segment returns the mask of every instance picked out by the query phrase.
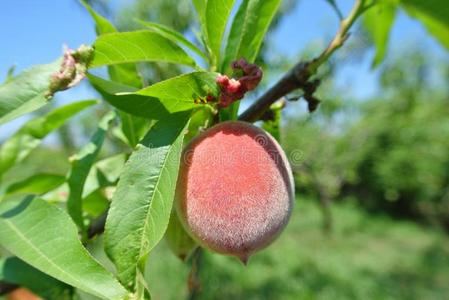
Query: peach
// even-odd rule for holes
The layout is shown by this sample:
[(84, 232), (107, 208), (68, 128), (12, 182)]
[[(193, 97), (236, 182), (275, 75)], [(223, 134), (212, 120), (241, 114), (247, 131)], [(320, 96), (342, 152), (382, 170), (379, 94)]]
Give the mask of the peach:
[(196, 137), (187, 145), (183, 152), (176, 191), (176, 207), (182, 223), (191, 236), (203, 247), (220, 253), (235, 256), (246, 263), (250, 255), (272, 243), (285, 227), (290, 217), (294, 199), (294, 187), (292, 173), (285, 154), (274, 138), (263, 130), (251, 124), (238, 121), (227, 121), (214, 126)]
[(17, 289), (8, 294), (7, 300), (41, 300), (43, 299), (37, 296), (27, 289), (23, 288), (19, 288)]

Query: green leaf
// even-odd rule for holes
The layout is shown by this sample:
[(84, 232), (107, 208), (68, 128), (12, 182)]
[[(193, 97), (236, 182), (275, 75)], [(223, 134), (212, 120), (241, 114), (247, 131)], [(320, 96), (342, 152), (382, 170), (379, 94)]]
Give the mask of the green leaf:
[(121, 129), (123, 133), (126, 138), (128, 143), (133, 149), (145, 134), (148, 129), (149, 125), (149, 120), (144, 118), (131, 115), (131, 114), (120, 111), (117, 111), (121, 121)]
[(123, 169), (126, 159), (126, 154), (122, 153), (103, 159), (95, 163), (91, 169), (84, 185), (82, 199), (83, 197), (82, 204), (83, 212), (88, 214), (94, 218), (98, 217), (106, 211), (109, 206), (109, 201), (111, 192), (114, 188)]
[(131, 289), (135, 283), (138, 267), (150, 251), (163, 237), (169, 221), (178, 173), (183, 140), (190, 113), (183, 112), (171, 115), (155, 124), (144, 138), (137, 146), (126, 164), (113, 197), (105, 228), (105, 248), (106, 252), (116, 266), (118, 277), (125, 286)]
[(95, 51), (95, 55), (90, 67), (98, 67), (108, 65), (146, 61), (157, 61), (181, 64), (192, 66), (196, 66), (194, 61), (182, 48), (163, 36), (157, 33), (149, 31), (133, 31), (135, 32), (112, 33), (99, 36), (95, 42), (94, 47)]
[(137, 88), (141, 88), (143, 85), (143, 81), (140, 75), (137, 70), (137, 66), (134, 64), (122, 64), (118, 65), (114, 65), (108, 66), (108, 73), (111, 80), (117, 82)]
[(77, 225), (84, 230), (84, 226), (82, 212), (82, 195), (85, 182), (91, 168), (100, 150), (105, 138), (109, 125), (115, 119), (115, 113), (109, 112), (101, 119), (97, 130), (92, 137), (89, 143), (78, 152), (77, 154), (70, 158), (71, 162), (71, 170), (67, 180), (70, 192), (67, 202), (67, 209), (69, 214)]
[[(108, 67), (108, 71), (111, 78), (114, 81), (136, 87), (142, 87), (142, 81), (136, 69), (136, 64), (120, 64), (122, 65), (110, 66)], [(80, 1), (83, 5), (88, 11), (95, 23), (96, 27), (96, 31), (97, 35), (101, 35), (109, 33), (113, 33), (118, 32), (112, 23), (111, 23), (105, 18), (94, 11), (88, 4), (83, 1)]]
[(93, 166), (90, 170), (89, 175), (87, 176), (83, 191), (83, 198), (86, 197), (93, 192), (101, 188), (115, 185), (123, 169), (126, 159), (126, 154), (122, 153), (116, 155), (108, 157), (97, 162)]
[(55, 174), (39, 173), (41, 174), (36, 174), (21, 181), (13, 183), (6, 189), (5, 193), (6, 195), (17, 194), (28, 194), (41, 195), (46, 193), (62, 185), (65, 181), (65, 176)]
[(165, 107), (171, 113), (180, 111), (189, 110), (199, 105), (194, 102), (201, 99), (205, 100), (208, 95), (218, 95), (219, 89), (215, 80), (218, 74), (211, 72), (194, 72), (167, 79), (169, 80), (162, 81), (140, 90), (130, 93), (120, 93), (123, 95), (129, 95), (129, 94), (153, 97), (158, 99)]
[(410, 16), (419, 20), (434, 37), (447, 49), (449, 49), (449, 8), (447, 0), (428, 0), (424, 1), (420, 0), (399, 0), (405, 10)]
[(95, 22), (97, 35), (100, 35), (108, 33), (112, 33), (117, 31), (113, 24), (112, 24), (105, 18), (94, 11), (86, 2), (81, 0), (82, 5), (85, 7)]
[(205, 16), (207, 29), (207, 33), (209, 45), (213, 56), (213, 65), (215, 66), (219, 63), (220, 59), (220, 54), (222, 43), (223, 37), (231, 10), (235, 1), (233, 0), (208, 0), (206, 5)]
[(6, 78), (4, 82), (5, 84), (9, 82), (14, 78), (14, 74), (16, 67), (17, 66), (13, 65), (8, 69), (6, 76)]
[(229, 70), (229, 66), (232, 61), (240, 58), (244, 58), (250, 62), (254, 62), (257, 56), (264, 37), (274, 16), (278, 9), (281, 2), (280, 0), (244, 0), (239, 8), (232, 24), (225, 52), (225, 56), (222, 66), (222, 70)]
[(97, 103), (97, 100), (87, 100), (69, 104), (55, 109), (47, 114), (29, 121), (22, 126), (14, 135), (4, 142), (0, 150), (0, 179), (7, 170), (24, 159), (33, 150), (41, 143), (42, 139), (46, 137), (49, 133), (63, 125), (67, 120), (84, 109)]
[(104, 267), (94, 260), (83, 246), (78, 238), (77, 228), (65, 212), (41, 199), (35, 199), (28, 197), (19, 203), (12, 201), (5, 201), (0, 203), (0, 245), (10, 252), (37, 269), (61, 281), (106, 300), (121, 300), (126, 294), (125, 290)]
[(88, 195), (87, 197), (83, 198), (83, 212), (89, 215), (90, 217), (97, 218), (99, 217), (106, 212), (109, 207), (109, 201), (104, 192), (100, 189), (98, 189)]
[(20, 116), (38, 109), (48, 103), (48, 99), (46, 99), (45, 95), (48, 90), (50, 83), (50, 78), (53, 73), (58, 71), (60, 67), (60, 60), (59, 60), (50, 64), (36, 66), (22, 73), (0, 86), (0, 125), (10, 121)]
[(397, 5), (389, 1), (379, 1), (377, 4), (366, 12), (365, 12), (363, 22), (365, 29), (369, 32), (372, 37), (374, 44), (376, 48), (376, 53), (373, 62), (373, 67), (377, 66), (378, 64), (382, 62), (385, 56), (388, 47), (389, 37), (390, 31), (394, 23), (395, 17), (396, 17)]
[(11, 257), (4, 259), (0, 259), (0, 280), (27, 288), (37, 295), (49, 300), (70, 300), (73, 296), (73, 288), (70, 286), (58, 280), (57, 280), (38, 270), (16, 257)]
[[(147, 120), (132, 115), (122, 111), (118, 110), (118, 115), (121, 121), (121, 129), (123, 134), (126, 138), (126, 142), (133, 148), (137, 143), (139, 138), (144, 135), (140, 133), (147, 128)], [(110, 78), (114, 81), (122, 83), (133, 87), (140, 88), (142, 85), (142, 80), (137, 71), (137, 68), (135, 64), (123, 64), (119, 65), (113, 65), (108, 67), (108, 71)], [(88, 5), (82, 1), (83, 4), (89, 12), (96, 24), (96, 30), (98, 36), (103, 34), (117, 32), (116, 28), (106, 19), (97, 13)]]
[(173, 211), (170, 217), (169, 223), (165, 237), (167, 244), (174, 254), (179, 258), (184, 261), (194, 249), (198, 246), (196, 242), (192, 239), (184, 229), (175, 211)]
[(207, 60), (206, 56), (198, 47), (188, 40), (180, 33), (166, 26), (156, 23), (139, 20), (138, 22), (149, 29), (154, 31), (169, 39), (173, 41), (181, 44), (185, 46), (204, 59)]
[(192, 0), (193, 3), (198, 16), (198, 18), (200, 21), (201, 30), (206, 40), (207, 40), (207, 38), (206, 34), (207, 34), (205, 17), (205, 13), (207, 2), (207, 0)]
[[(106, 101), (113, 106), (123, 111), (131, 114), (149, 119), (153, 119), (158, 120), (166, 117), (169, 113), (161, 103), (155, 98), (129, 94), (130, 93), (137, 91), (137, 89), (126, 85), (106, 80), (88, 73), (88, 78), (93, 87), (101, 94), (105, 101)], [(123, 93), (128, 91), (128, 95), (117, 95), (117, 93)]]

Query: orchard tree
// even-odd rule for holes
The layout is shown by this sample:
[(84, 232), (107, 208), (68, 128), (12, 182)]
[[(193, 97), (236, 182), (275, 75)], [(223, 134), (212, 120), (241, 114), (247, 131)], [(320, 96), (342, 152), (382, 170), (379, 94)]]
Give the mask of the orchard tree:
[[(0, 178), (2, 182), (12, 167), (19, 164), (50, 134), (78, 113), (104, 102), (107, 108), (97, 123), (98, 127), (87, 144), (69, 158), (71, 168), (66, 176), (41, 173), (3, 187), (0, 202), (0, 245), (10, 256), (0, 260), (0, 293), (29, 293), (25, 288), (46, 299), (75, 299), (79, 290), (103, 299), (150, 299), (151, 283), (145, 280), (145, 267), (151, 251), (165, 236), (175, 255), (192, 263), (192, 271), (189, 277), (189, 294), (192, 299), (198, 294), (197, 275), (202, 249), (235, 256), (246, 263), (250, 256), (272, 243), (286, 225), (291, 214), (294, 198), (293, 178), (287, 157), (278, 143), (283, 97), (300, 89), (310, 111), (316, 110), (320, 102), (315, 95), (320, 83), (319, 70), (346, 41), (354, 24), (362, 16), (377, 48), (375, 64), (381, 61), (385, 53), (389, 30), (399, 8), (418, 19), (447, 47), (449, 18), (444, 0), (423, 1), (413, 0), (393, 1), (355, 0), (352, 8), (345, 17), (334, 1), (329, 1), (340, 19), (340, 26), (327, 47), (310, 60), (299, 62), (239, 115), (239, 102), (260, 83), (264, 70), (255, 63), (265, 35), (281, 4), (281, 0), (244, 0), (240, 3), (232, 0), (193, 0), (200, 29), (197, 40), (192, 41), (165, 25), (140, 21), (145, 30), (120, 32), (106, 19), (84, 4), (95, 22), (98, 37), (92, 46), (81, 45), (77, 50), (65, 49), (63, 57), (47, 65), (36, 66), (16, 76), (10, 76), (0, 88), (0, 125), (47, 105), (56, 93), (73, 87), (86, 78), (101, 96), (102, 100), (84, 100), (60, 107), (27, 122), (3, 144), (0, 150)], [(161, 62), (179, 66), (185, 73), (147, 86), (136, 66), (142, 62)], [(104, 232), (104, 250), (117, 269), (115, 274), (108, 271), (87, 252), (86, 245)], [(99, 160), (98, 155), (106, 139), (117, 139), (126, 144), (127, 150)], [(107, 67), (109, 78), (98, 77), (93, 69)], [(263, 130), (250, 123), (263, 121)]]

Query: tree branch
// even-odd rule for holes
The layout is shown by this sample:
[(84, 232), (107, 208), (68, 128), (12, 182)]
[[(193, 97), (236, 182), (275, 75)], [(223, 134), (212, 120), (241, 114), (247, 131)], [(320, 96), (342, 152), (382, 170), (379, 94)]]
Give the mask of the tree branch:
[(349, 30), (360, 15), (370, 7), (370, 6), (365, 5), (366, 0), (356, 0), (354, 5), (348, 16), (345, 19), (341, 20), (339, 29), (333, 39), (322, 53), (316, 58), (308, 62), (301, 62), (297, 64), (291, 69), (272, 87), (263, 95), (258, 99), (244, 112), (239, 116), (239, 120), (250, 122), (254, 122), (258, 120), (269, 107), (276, 101), (282, 97), (295, 90), (300, 88), (303, 89), (307, 88), (310, 79), (317, 71), (319, 67), (331, 57), (334, 52), (342, 46), (349, 36)]

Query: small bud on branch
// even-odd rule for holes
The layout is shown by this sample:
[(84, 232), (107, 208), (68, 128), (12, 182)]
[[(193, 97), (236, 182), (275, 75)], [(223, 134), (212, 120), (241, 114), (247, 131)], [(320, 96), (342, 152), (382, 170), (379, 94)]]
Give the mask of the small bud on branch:
[(216, 78), (216, 82), (220, 87), (219, 106), (223, 108), (227, 107), (234, 102), (243, 98), (246, 92), (253, 90), (256, 88), (262, 79), (263, 73), (261, 69), (257, 65), (248, 63), (245, 59), (241, 59), (232, 63), (232, 68), (235, 72), (240, 71), (242, 75), (239, 79), (230, 78), (226, 75), (220, 75)]

